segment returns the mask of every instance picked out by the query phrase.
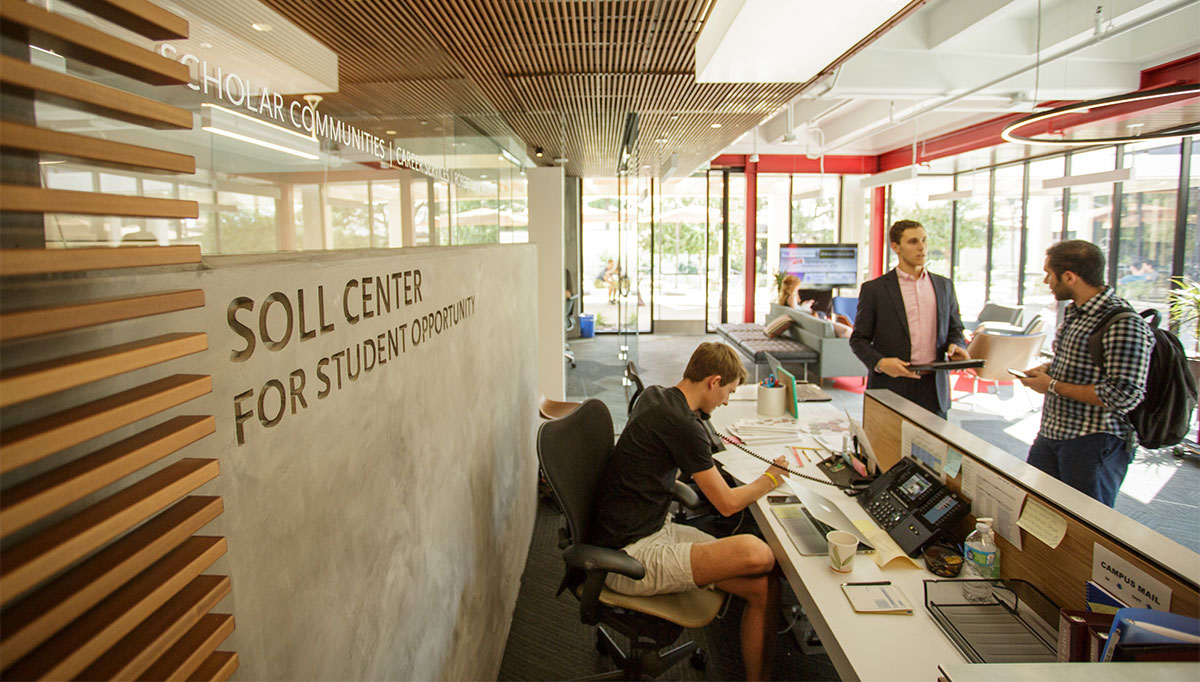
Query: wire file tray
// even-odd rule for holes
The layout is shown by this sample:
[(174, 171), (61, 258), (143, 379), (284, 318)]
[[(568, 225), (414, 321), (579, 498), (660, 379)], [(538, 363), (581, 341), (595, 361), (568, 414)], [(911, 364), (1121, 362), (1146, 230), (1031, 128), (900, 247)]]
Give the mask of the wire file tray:
[[(1053, 662), (1057, 660), (1057, 620), (1059, 609), (1053, 602), (1028, 582), (1020, 580), (924, 580), (925, 606), (939, 625), (969, 661), (979, 663)], [(987, 601), (979, 604), (965, 598), (964, 585), (984, 583), (989, 585)]]

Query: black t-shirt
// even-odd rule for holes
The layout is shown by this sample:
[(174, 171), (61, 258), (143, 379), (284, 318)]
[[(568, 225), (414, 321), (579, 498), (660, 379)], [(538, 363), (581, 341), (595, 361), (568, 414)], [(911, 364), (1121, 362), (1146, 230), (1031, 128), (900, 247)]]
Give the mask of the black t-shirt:
[(724, 448), (710, 437), (701, 414), (690, 409), (682, 392), (676, 387), (649, 386), (639, 397), (630, 421), (621, 435), (600, 482), (595, 503), (592, 543), (618, 549), (659, 530), (665, 521), (678, 471), (688, 476), (713, 467), (712, 453)]

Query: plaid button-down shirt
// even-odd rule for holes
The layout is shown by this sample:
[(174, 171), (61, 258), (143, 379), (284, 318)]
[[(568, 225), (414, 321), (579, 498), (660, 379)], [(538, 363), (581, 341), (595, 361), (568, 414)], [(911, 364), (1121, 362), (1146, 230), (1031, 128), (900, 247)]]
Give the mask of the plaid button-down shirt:
[(1110, 433), (1130, 443), (1135, 443), (1133, 429), (1123, 415), (1143, 400), (1154, 336), (1142, 317), (1130, 317), (1115, 321), (1103, 335), (1104, 365), (1103, 370), (1095, 364), (1089, 350), (1089, 339), (1102, 317), (1112, 308), (1129, 307), (1128, 303), (1114, 294), (1110, 286), (1080, 306), (1069, 304), (1053, 345), (1054, 357), (1048, 371), (1050, 377), (1060, 382), (1094, 386), (1098, 397), (1105, 406), (1096, 406), (1049, 393), (1045, 397), (1040, 433), (1044, 437), (1056, 440), (1070, 439), (1095, 433)]

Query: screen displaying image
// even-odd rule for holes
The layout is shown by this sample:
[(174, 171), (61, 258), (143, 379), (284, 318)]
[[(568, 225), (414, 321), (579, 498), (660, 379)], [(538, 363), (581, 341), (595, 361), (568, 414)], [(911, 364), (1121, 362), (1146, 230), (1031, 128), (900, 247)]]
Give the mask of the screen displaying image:
[(788, 243), (780, 245), (780, 273), (796, 275), (801, 281), (801, 288), (822, 289), (837, 287), (857, 287), (858, 260), (857, 255), (857, 244), (802, 244)]
[(914, 474), (900, 486), (900, 492), (910, 500), (916, 499), (923, 493), (931, 487), (931, 483), (919, 474)]
[(946, 514), (954, 505), (954, 500), (951, 496), (947, 495), (924, 514), (924, 519), (927, 523), (934, 524)]

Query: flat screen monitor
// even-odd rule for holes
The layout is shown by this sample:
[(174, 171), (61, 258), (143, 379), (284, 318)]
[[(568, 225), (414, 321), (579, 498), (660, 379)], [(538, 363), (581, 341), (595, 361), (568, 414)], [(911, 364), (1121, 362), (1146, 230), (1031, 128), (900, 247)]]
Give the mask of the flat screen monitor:
[(858, 244), (808, 244), (786, 243), (780, 245), (780, 272), (795, 275), (801, 279), (800, 287), (806, 289), (828, 289), (836, 287), (856, 287), (858, 267)]

